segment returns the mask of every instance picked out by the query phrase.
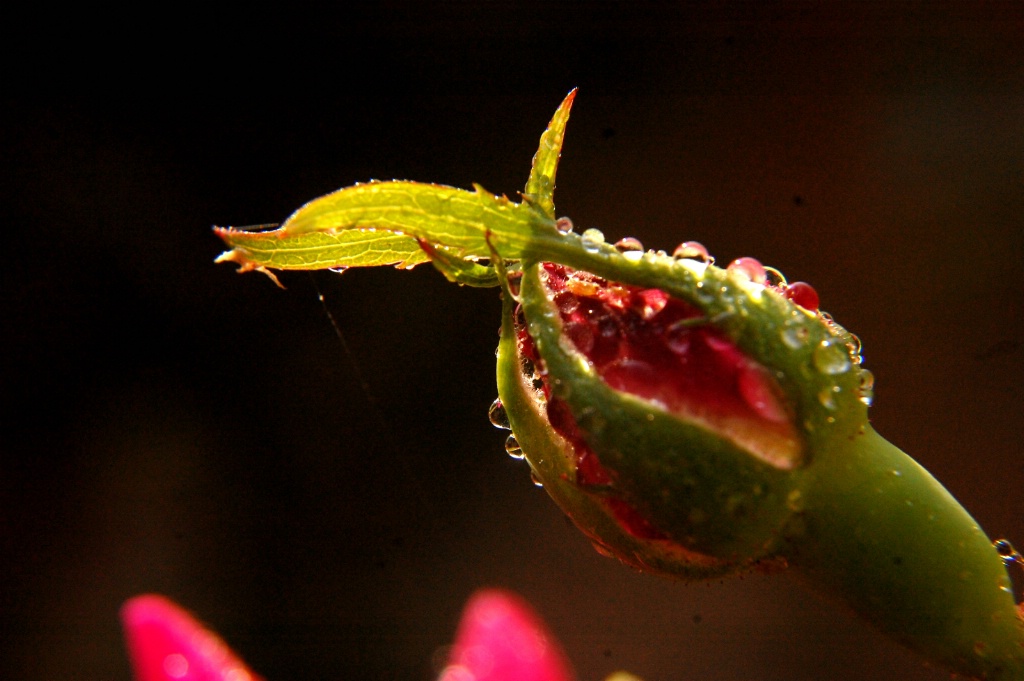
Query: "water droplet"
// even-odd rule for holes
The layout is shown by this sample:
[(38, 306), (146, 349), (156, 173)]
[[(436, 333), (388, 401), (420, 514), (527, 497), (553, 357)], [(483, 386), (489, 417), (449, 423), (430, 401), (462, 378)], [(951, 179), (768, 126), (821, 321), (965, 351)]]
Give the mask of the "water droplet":
[(564, 291), (556, 294), (554, 301), (560, 312), (564, 315), (570, 315), (578, 309), (580, 305), (579, 299), (569, 291)]
[(874, 386), (874, 374), (869, 370), (861, 369), (860, 374), (860, 385), (858, 389), (858, 396), (861, 402), (867, 406), (871, 406), (873, 402)]
[(622, 253), (637, 253), (636, 259), (639, 259), (642, 255), (644, 248), (642, 244), (638, 239), (631, 237), (626, 237), (615, 243), (615, 248)]
[(493, 426), (499, 429), (506, 430), (511, 430), (511, 426), (505, 409), (499, 397), (491, 405), (488, 412), (488, 417)]
[(767, 280), (766, 285), (778, 288), (783, 289), (788, 285), (785, 277), (780, 271), (775, 268), (767, 266), (764, 266)]
[(596, 541), (592, 541), (592, 545), (596, 552), (605, 557), (610, 558), (614, 558), (615, 554), (607, 547), (600, 543)]
[(837, 407), (834, 397), (835, 393), (834, 391), (838, 386), (831, 388), (823, 388), (818, 394), (818, 399), (821, 405), (827, 409), (831, 410), (835, 410)]
[(714, 259), (709, 253), (706, 247), (700, 243), (695, 241), (686, 241), (677, 246), (673, 253), (673, 258), (678, 259), (688, 259), (700, 261), (709, 264), (713, 263)]
[(581, 243), (585, 251), (592, 254), (599, 253), (605, 242), (605, 238), (602, 232), (593, 228), (589, 228), (582, 233), (581, 238)]
[(814, 312), (818, 310), (819, 304), (819, 297), (815, 289), (807, 283), (798, 281), (786, 286), (784, 296), (795, 304), (809, 311)]
[(998, 539), (993, 542), (993, 546), (1001, 557), (1005, 565), (1010, 565), (1014, 563), (1018, 563), (1024, 566), (1024, 557), (1015, 548), (1009, 540), (1003, 539)]
[(555, 225), (557, 231), (563, 234), (567, 234), (572, 232), (574, 226), (572, 220), (567, 217), (561, 217), (556, 220)]
[(534, 485), (539, 488), (543, 488), (543, 482), (540, 480), (535, 471), (531, 470), (531, 480)]
[(803, 326), (797, 326), (784, 329), (781, 333), (781, 339), (784, 344), (794, 350), (799, 349), (805, 346), (810, 336), (810, 332), (808, 328)]
[(843, 373), (849, 370), (851, 366), (850, 358), (845, 344), (832, 339), (825, 339), (813, 350), (812, 361), (815, 367), (821, 372), (828, 375), (835, 375)]
[(848, 342), (846, 343), (852, 363), (859, 366), (862, 360), (861, 356), (862, 344), (859, 337), (853, 334), (849, 334)]
[(507, 438), (505, 444), (506, 451), (510, 457), (521, 461), (525, 456), (525, 455), (514, 434), (510, 434)]
[(727, 270), (736, 274), (756, 284), (764, 285), (767, 280), (767, 274), (762, 264), (758, 260), (748, 257), (742, 257), (733, 261), (727, 266)]

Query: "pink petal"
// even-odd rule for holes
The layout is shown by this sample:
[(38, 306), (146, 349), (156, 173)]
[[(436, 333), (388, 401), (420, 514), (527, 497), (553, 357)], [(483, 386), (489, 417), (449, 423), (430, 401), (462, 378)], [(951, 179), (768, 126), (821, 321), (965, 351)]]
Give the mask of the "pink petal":
[(572, 681), (573, 675), (566, 657), (560, 646), (528, 604), (516, 595), (498, 590), (485, 590), (476, 593), (465, 607), (448, 665), (442, 673), (439, 681)]
[(218, 636), (203, 627), (186, 612), (164, 597), (153, 595), (143, 595), (130, 600), (122, 607), (121, 614), (129, 653), (135, 673), (136, 681), (259, 681)]

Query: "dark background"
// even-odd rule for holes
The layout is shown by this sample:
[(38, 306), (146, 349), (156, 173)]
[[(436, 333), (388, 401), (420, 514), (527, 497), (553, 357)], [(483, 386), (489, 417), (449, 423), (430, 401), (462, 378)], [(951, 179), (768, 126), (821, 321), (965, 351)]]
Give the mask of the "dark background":
[[(559, 176), (558, 213), (615, 238), (632, 235), (655, 249), (699, 239), (723, 262), (749, 254), (817, 287), (824, 308), (861, 337), (877, 386), (874, 425), (943, 480), (990, 534), (1023, 543), (1021, 443), (1024, 361), (1024, 10), (1015, 2), (815, 4), (394, 2), (198, 11), (171, 5), (112, 15), (59, 12), (4, 26), (6, 69), (29, 87), (4, 86), (0, 145), (3, 236), (0, 448), (0, 678), (128, 680), (116, 617), (121, 601), (142, 591), (166, 593), (210, 623), (267, 679), (431, 679), (433, 651), (450, 640), (462, 603), (477, 586), (506, 585), (530, 599), (564, 642), (583, 681), (625, 667), (650, 681), (759, 679), (945, 679), (947, 673), (930, 668), (782, 574), (686, 585), (637, 574), (597, 555), (502, 447), (504, 436), (489, 425), (499, 308), (497, 292), (456, 288), (431, 269), (285, 274), (283, 292), (259, 275), (239, 276), (211, 261), (223, 249), (209, 227), (280, 221), (305, 201), (356, 180), (404, 178), (515, 194), (523, 185), (538, 136), (566, 91), (580, 87)], [(348, 342), (340, 341), (316, 297), (319, 289)]]

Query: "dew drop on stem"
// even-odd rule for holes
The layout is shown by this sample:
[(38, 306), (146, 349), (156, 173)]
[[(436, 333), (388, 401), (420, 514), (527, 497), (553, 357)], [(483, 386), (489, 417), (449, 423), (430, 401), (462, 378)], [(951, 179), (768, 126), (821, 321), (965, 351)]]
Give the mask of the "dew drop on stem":
[(510, 434), (507, 438), (505, 444), (505, 448), (508, 455), (514, 459), (521, 460), (523, 459), (525, 455), (514, 434)]
[(494, 400), (489, 409), (488, 413), (488, 417), (493, 426), (499, 429), (506, 430), (511, 430), (510, 421), (500, 398)]

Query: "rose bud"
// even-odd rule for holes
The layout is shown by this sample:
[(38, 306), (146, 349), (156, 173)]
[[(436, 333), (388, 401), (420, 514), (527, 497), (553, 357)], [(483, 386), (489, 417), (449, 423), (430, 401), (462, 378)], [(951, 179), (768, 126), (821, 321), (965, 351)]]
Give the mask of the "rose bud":
[(242, 270), (311, 269), (390, 265), (406, 268), (429, 261), (452, 281), (471, 286), (502, 286), (504, 299), (493, 422), (513, 430), (506, 448), (530, 464), (534, 477), (602, 552), (643, 570), (685, 578), (707, 577), (745, 569), (791, 567), (815, 587), (841, 600), (887, 634), (949, 669), (978, 678), (1024, 678), (1024, 627), (1004, 563), (1020, 563), (1020, 554), (1002, 539), (995, 546), (970, 516), (929, 473), (873, 430), (866, 416), (875, 380), (861, 365), (860, 341), (819, 310), (818, 292), (805, 283), (788, 284), (779, 272), (747, 257), (717, 268), (702, 245), (685, 241), (670, 254), (647, 251), (631, 237), (610, 246), (596, 229), (575, 234), (571, 220), (554, 218), (555, 176), (573, 92), (564, 100), (542, 137), (520, 204), (485, 191), (400, 181), (352, 185), (304, 205), (276, 230), (216, 229), (231, 248), (217, 260), (236, 262)]

